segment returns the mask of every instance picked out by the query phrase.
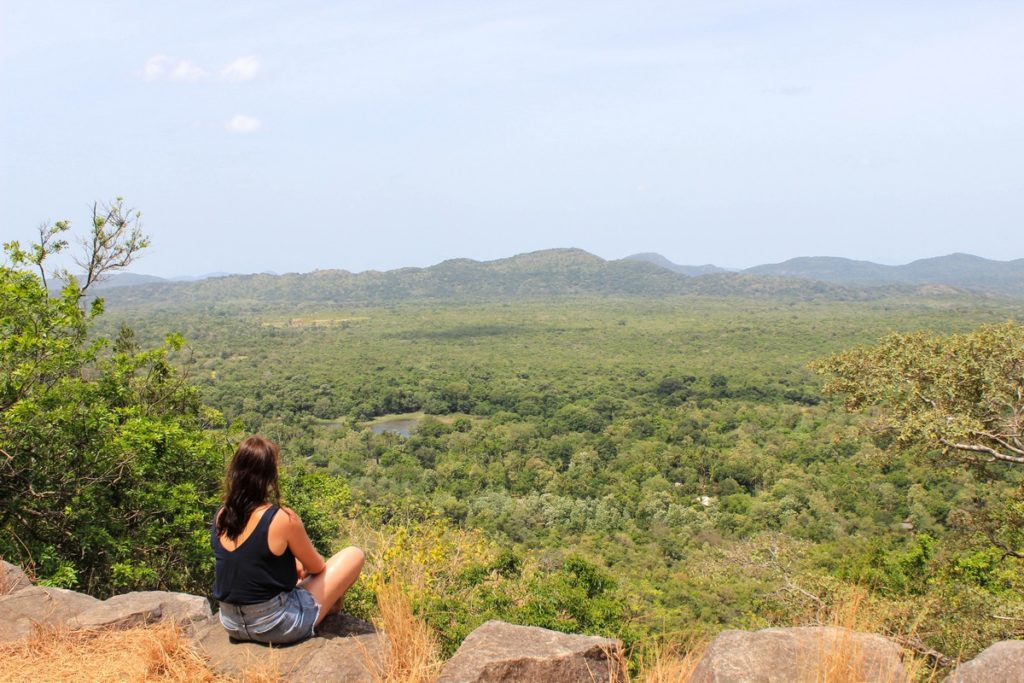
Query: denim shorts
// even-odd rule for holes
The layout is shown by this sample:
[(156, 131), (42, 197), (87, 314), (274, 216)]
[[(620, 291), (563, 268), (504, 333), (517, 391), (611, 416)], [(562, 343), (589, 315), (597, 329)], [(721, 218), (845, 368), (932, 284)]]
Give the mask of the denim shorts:
[(232, 639), (244, 641), (252, 641), (270, 644), (285, 644), (297, 642), (314, 635), (314, 628), (320, 613), (320, 607), (311, 594), (303, 588), (297, 587), (290, 591), (282, 593), (268, 601), (250, 605), (236, 605), (220, 602), (220, 620)]

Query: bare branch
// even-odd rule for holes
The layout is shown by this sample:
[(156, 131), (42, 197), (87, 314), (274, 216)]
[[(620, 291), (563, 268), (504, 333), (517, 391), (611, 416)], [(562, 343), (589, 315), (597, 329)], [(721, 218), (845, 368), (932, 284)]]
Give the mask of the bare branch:
[(997, 435), (986, 432), (981, 432), (980, 435), (991, 439), (1010, 451), (1019, 455), (1024, 456), (1024, 449), (1018, 448), (1012, 445), (1002, 438)]
[[(45, 255), (47, 244), (49, 240), (49, 227), (44, 223), (38, 227), (39, 239), (39, 251), (37, 256)], [(36, 264), (40, 273), (44, 289), (48, 289), (48, 284), (42, 258), (36, 258)]]
[(771, 559), (768, 564), (780, 573), (785, 584), (782, 589), (788, 592), (800, 594), (813, 602), (817, 605), (819, 616), (827, 611), (827, 607), (824, 601), (818, 596), (797, 585), (791, 578), (787, 568), (783, 566), (778, 556), (778, 545), (774, 543), (767, 549)]
[(1024, 553), (1012, 549), (997, 539), (995, 539), (991, 533), (986, 533), (990, 541), (993, 545), (1003, 551), (1003, 557), (1012, 557), (1020, 559), (1024, 558)]
[(80, 258), (76, 258), (75, 263), (85, 271), (85, 281), (81, 288), (83, 293), (110, 273), (127, 267), (138, 257), (139, 253), (149, 245), (149, 238), (141, 232), (141, 213), (125, 205), (122, 198), (118, 198), (111, 204), (94, 203), (92, 211), (92, 226), (89, 240), (83, 240), (83, 246), (87, 252)]
[(994, 461), (996, 460), (1018, 464), (1024, 464), (1024, 456), (1021, 457), (1008, 455), (988, 446), (976, 444), (959, 443), (953, 442), (940, 438), (939, 442), (944, 446), (958, 450), (985, 453), (990, 455)]
[(895, 639), (900, 645), (930, 659), (936, 664), (941, 667), (950, 667), (957, 663), (957, 660), (934, 649), (929, 647), (918, 637), (902, 636), (896, 636)]

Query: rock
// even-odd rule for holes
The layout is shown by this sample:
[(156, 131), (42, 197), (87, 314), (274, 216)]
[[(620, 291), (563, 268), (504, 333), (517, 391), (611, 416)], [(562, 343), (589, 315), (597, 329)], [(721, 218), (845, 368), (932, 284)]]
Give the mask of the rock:
[(1009, 640), (995, 643), (980, 653), (973, 659), (959, 666), (945, 679), (946, 683), (975, 683), (995, 681), (1024, 681), (1024, 640)]
[(33, 624), (46, 625), (57, 625), (65, 622), (100, 602), (95, 598), (78, 592), (56, 588), (34, 586), (0, 597), (0, 642), (15, 640), (30, 634)]
[(200, 596), (160, 591), (129, 592), (114, 596), (90, 607), (69, 620), (68, 624), (73, 628), (93, 629), (109, 627), (124, 628), (158, 622), (172, 622), (188, 629), (192, 625), (209, 619), (211, 612), (208, 601)]
[(21, 568), (0, 559), (0, 596), (7, 595), (32, 586), (31, 582)]
[(513, 625), (498, 621), (488, 621), (469, 635), (451, 660), (446, 663), (437, 683), (488, 683), (532, 681), (562, 683), (610, 681), (613, 671), (618, 673), (618, 658), (622, 644), (616, 640), (591, 636), (569, 635), (541, 628)]
[(799, 627), (795, 628), (772, 628), (754, 632), (738, 631), (725, 631), (714, 639), (699, 662), (690, 679), (691, 683), (772, 683), (831, 680), (861, 680), (882, 683), (906, 680), (899, 647), (893, 642), (879, 635), (859, 632), (833, 627)]
[(212, 669), (222, 675), (238, 677), (246, 670), (275, 671), (282, 681), (306, 681), (352, 683), (369, 683), (374, 681), (373, 671), (380, 671), (385, 645), (384, 637), (376, 632), (371, 624), (347, 615), (329, 615), (316, 630), (317, 636), (296, 644), (272, 647), (251, 642), (231, 642), (216, 613), (202, 625), (197, 625), (193, 639), (199, 649), (208, 659)]

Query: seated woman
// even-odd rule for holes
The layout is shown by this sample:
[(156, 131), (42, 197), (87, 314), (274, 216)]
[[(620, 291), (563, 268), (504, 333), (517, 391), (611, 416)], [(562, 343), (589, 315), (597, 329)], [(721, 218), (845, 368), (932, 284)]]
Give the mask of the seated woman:
[(220, 603), (220, 620), (233, 639), (276, 644), (292, 643), (314, 635), (314, 628), (329, 614), (337, 611), (344, 595), (357, 579), (364, 562), (364, 553), (357, 547), (347, 547), (325, 561), (313, 546), (297, 513), (279, 505), (278, 471), (279, 449), (272, 441), (257, 435), (246, 438), (239, 446), (228, 468), (224, 506), (216, 514), (211, 530), (211, 542), (216, 561), (214, 596)]

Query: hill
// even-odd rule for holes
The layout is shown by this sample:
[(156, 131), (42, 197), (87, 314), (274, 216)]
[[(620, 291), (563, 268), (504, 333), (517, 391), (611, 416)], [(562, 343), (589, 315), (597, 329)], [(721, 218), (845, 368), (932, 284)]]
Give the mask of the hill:
[(632, 260), (652, 263), (677, 273), (689, 276), (699, 276), (717, 273), (726, 273), (731, 271), (711, 264), (699, 265), (682, 265), (674, 263), (665, 257), (657, 253), (648, 252), (644, 253), (639, 253), (628, 256), (622, 260)]
[(905, 265), (893, 266), (836, 257), (803, 257), (791, 259), (781, 263), (756, 266), (742, 271), (748, 275), (804, 278), (852, 286), (919, 285), (942, 285), (959, 289), (969, 289), (1013, 295), (1024, 295), (1024, 259), (1009, 261), (997, 261), (961, 253), (944, 256), (917, 260)]
[(586, 296), (660, 297), (678, 295), (779, 297), (800, 299), (823, 298), (842, 300), (877, 298), (885, 292), (862, 290), (821, 282), (811, 283), (801, 279), (721, 273), (692, 278), (643, 260), (629, 259), (607, 261), (580, 249), (549, 249), (486, 262), (464, 259), (448, 260), (430, 267), (354, 273), (343, 270), (322, 270), (301, 274), (295, 273), (280, 275), (258, 274), (210, 278), (196, 282), (160, 282), (105, 291), (104, 296), (110, 305), (170, 304), (179, 303), (209, 304), (229, 301), (247, 303), (295, 303), (366, 304), (405, 301), (429, 301), (450, 302)]
[[(230, 275), (230, 273), (222, 272), (193, 276), (181, 276), (169, 278), (146, 274), (126, 272), (120, 272), (107, 275), (95, 284), (95, 288), (99, 290), (108, 290), (121, 287), (128, 287), (137, 285), (173, 282), (194, 282), (213, 277), (221, 277)], [(52, 282), (52, 287), (56, 290), (63, 286), (64, 282), (61, 278), (55, 278)], [(85, 274), (76, 274), (77, 279), (81, 282), (85, 279)]]
[[(165, 282), (165, 279), (157, 276), (125, 272), (110, 274), (95, 284), (96, 289), (107, 290), (120, 287), (127, 287), (144, 284), (149, 284)], [(60, 279), (53, 280), (53, 287), (58, 289), (66, 283)], [(85, 277), (82, 273), (76, 276), (80, 282), (84, 281)]]

